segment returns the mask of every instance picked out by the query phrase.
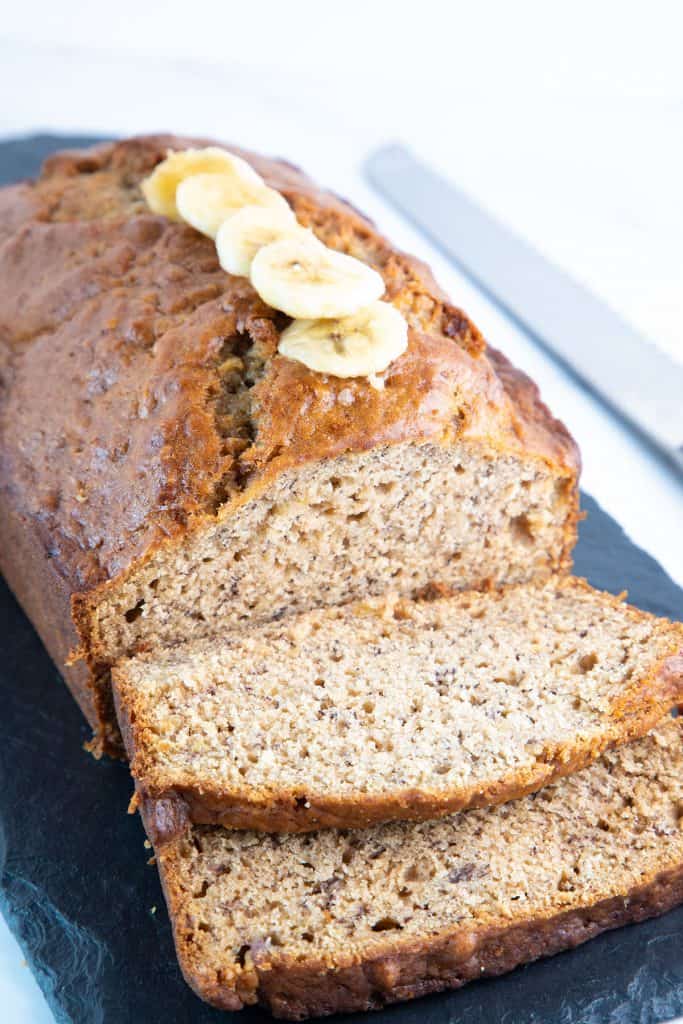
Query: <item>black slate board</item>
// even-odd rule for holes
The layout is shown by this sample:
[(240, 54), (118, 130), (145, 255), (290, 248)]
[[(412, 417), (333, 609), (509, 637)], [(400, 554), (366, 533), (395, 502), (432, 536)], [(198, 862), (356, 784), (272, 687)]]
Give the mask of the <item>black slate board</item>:
[[(141, 822), (125, 813), (132, 787), (125, 766), (108, 761), (96, 762), (81, 749), (89, 731), (33, 630), (5, 586), (0, 581), (0, 707), (0, 905), (60, 1024), (253, 1024), (271, 1018), (257, 1009), (227, 1016), (204, 1005), (185, 987), (176, 965), (170, 931), (156, 870), (148, 865)], [(653, 1024), (683, 1013), (683, 911), (683, 907), (660, 919), (607, 934), (574, 951), (520, 969), (503, 978), (480, 982), (454, 993), (430, 997), (364, 1017), (356, 1015), (338, 1020), (379, 1024), (569, 1024)], [(576, 554), (576, 570), (597, 586), (617, 592), (628, 588), (630, 601), (652, 612), (683, 620), (683, 593), (650, 557), (630, 543), (619, 526), (585, 495), (582, 503), (587, 513)], [(89, 140), (43, 138), (0, 144), (0, 181), (11, 181), (35, 172), (42, 156), (61, 145), (76, 145)]]

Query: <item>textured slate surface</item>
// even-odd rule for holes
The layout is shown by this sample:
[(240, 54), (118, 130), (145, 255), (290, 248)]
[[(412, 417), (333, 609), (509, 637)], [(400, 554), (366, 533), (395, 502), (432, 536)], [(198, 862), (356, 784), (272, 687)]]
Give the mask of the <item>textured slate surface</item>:
[[(79, 1024), (203, 1024), (219, 1021), (252, 1024), (269, 1018), (256, 1009), (237, 1015), (220, 1014), (199, 1002), (182, 981), (175, 962), (170, 932), (155, 868), (147, 866), (141, 824), (125, 813), (131, 789), (125, 766), (107, 761), (97, 763), (81, 749), (89, 733), (57, 672), (10, 593), (0, 581), (0, 903), (59, 1022)], [(560, 1024), (646, 1024), (667, 1020), (683, 1012), (683, 907), (661, 919), (607, 934), (572, 952), (519, 969), (506, 977), (480, 982), (457, 992), (394, 1007), (365, 1019), (378, 1024)], [(628, 588), (630, 601), (654, 612), (683, 620), (683, 593), (651, 558), (631, 544), (616, 524), (587, 496), (583, 502), (588, 515), (576, 554), (576, 570), (596, 585), (617, 592)], [(45, 137), (0, 145), (0, 180), (9, 181), (34, 173), (42, 155), (64, 142)], [(342, 1020), (361, 1021), (360, 1015)]]

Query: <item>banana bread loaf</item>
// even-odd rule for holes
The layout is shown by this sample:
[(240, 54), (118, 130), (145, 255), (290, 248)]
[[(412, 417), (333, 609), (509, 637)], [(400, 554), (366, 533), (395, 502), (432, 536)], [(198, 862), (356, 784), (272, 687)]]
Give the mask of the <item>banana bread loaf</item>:
[(230, 641), (200, 641), (139, 657), (112, 670), (118, 716), (141, 799), (172, 799), (193, 822), (275, 831), (304, 831), (323, 826), (360, 827), (383, 820), (436, 818), (470, 806), (483, 806), (520, 796), (589, 763), (605, 749), (644, 734), (683, 697), (683, 627), (638, 611), (570, 576), (539, 584), (521, 584), (490, 595), (472, 592), (429, 602), (373, 602), (305, 614), (252, 629)]
[(449, 303), (424, 266), (392, 248), (361, 215), (288, 164), (241, 153), (328, 247), (357, 257), (383, 275), (387, 298), (409, 321), (408, 350), (388, 369), (381, 391), (366, 379), (326, 377), (276, 353), (279, 336), (290, 320), (262, 303), (246, 278), (230, 276), (218, 265), (214, 243), (189, 226), (149, 213), (139, 185), (171, 148), (185, 148), (197, 142), (159, 135), (57, 155), (47, 161), (38, 181), (0, 190), (0, 566), (96, 731), (95, 748), (118, 751), (120, 738), (112, 705), (109, 671), (113, 662), (140, 649), (202, 637), (218, 625), (223, 629), (393, 590), (408, 595), (434, 583), (453, 589), (537, 579), (568, 567), (577, 518), (577, 452), (564, 427), (549, 414), (531, 383), (490, 348), (464, 314)]
[(645, 738), (607, 754), (591, 766), (521, 800), (428, 823), (393, 823), (353, 832), (332, 830), (285, 836), (226, 830), (216, 826), (179, 826), (164, 803), (148, 806), (147, 828), (154, 845), (173, 925), (178, 957), (187, 981), (203, 999), (228, 1010), (257, 1002), (288, 1019), (373, 1008), (463, 984), (578, 945), (605, 930), (660, 914), (683, 901), (683, 732), (680, 719), (670, 719)]

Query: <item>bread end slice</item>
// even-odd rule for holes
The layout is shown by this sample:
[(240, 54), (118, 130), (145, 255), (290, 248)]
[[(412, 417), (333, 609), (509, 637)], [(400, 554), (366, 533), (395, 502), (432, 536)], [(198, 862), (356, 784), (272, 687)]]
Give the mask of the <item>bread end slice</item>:
[(235, 1011), (257, 1003), (266, 1007), (277, 1018), (296, 1021), (328, 1015), (381, 1009), (385, 1006), (431, 994), (461, 988), (469, 982), (505, 974), (522, 965), (575, 948), (606, 931), (660, 916), (683, 903), (683, 865), (655, 876), (645, 884), (593, 906), (511, 926), (427, 941), (395, 951), (378, 952), (365, 962), (332, 969), (325, 963), (301, 963), (283, 958), (275, 967), (245, 956), (248, 967), (231, 980), (197, 958), (189, 941), (191, 933), (178, 934), (176, 939), (179, 961), (185, 981), (201, 999), (220, 1009)]
[(203, 999), (228, 1010), (257, 1003), (288, 1019), (370, 1009), (506, 972), (518, 965), (574, 947), (604, 931), (661, 914), (683, 901), (683, 731), (680, 720), (668, 720), (641, 741), (608, 753), (590, 767), (518, 802), (420, 824), (390, 823), (360, 832), (328, 830), (306, 835), (275, 836), (187, 825), (184, 831), (165, 841), (148, 822), (167, 899), (180, 963), (187, 981)]

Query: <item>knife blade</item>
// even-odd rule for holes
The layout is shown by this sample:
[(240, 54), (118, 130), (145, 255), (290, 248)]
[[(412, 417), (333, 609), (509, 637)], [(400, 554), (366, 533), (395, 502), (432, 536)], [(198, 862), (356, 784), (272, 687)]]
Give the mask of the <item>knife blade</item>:
[(642, 337), (592, 293), (547, 260), (530, 245), (492, 217), (456, 187), (420, 161), (403, 145), (390, 145), (373, 152), (365, 163), (365, 171), (372, 185), (429, 238), (534, 339), (575, 374), (583, 384), (650, 442), (683, 474), (683, 367)]

